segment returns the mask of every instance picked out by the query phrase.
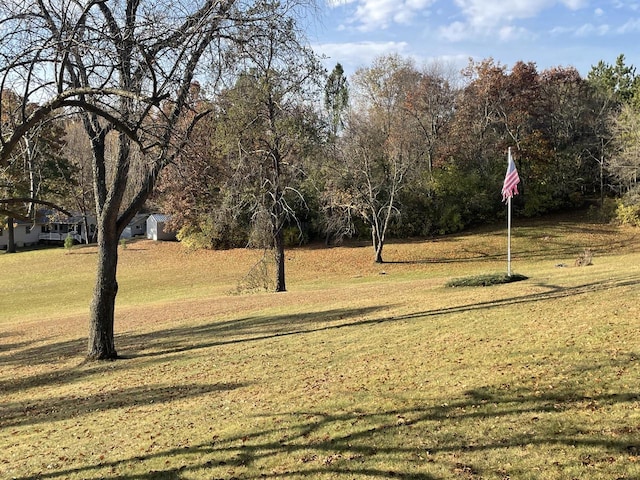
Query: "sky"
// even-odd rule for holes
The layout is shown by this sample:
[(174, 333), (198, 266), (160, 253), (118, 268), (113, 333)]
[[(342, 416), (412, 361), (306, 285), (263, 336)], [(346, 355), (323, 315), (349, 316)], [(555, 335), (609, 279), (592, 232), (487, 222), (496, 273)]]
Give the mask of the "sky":
[(370, 66), (373, 59), (382, 55), (393, 53), (412, 58), (418, 67), (436, 62), (459, 70), (468, 65), (470, 59), (477, 61), (490, 58), (508, 68), (518, 61), (535, 62), (539, 71), (558, 66), (575, 67), (583, 77), (601, 60), (612, 65), (620, 54), (625, 54), (625, 64), (636, 66), (640, 75), (640, 0), (449, 0), (321, 0), (320, 13), (307, 27), (308, 38), (316, 52), (327, 57), (324, 62), (329, 72), (339, 61), (349, 77), (359, 68)]

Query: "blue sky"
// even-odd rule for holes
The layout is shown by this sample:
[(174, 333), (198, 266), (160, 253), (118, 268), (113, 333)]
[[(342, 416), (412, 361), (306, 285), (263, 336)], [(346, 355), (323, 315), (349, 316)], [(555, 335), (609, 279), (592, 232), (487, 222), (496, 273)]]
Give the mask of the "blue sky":
[(508, 67), (519, 60), (535, 62), (539, 71), (556, 66), (574, 66), (584, 77), (600, 59), (612, 65), (620, 53), (625, 55), (627, 65), (635, 65), (640, 73), (640, 0), (608, 0), (600, 1), (578, 0), (328, 0), (318, 0), (322, 3), (320, 18), (306, 30), (315, 51), (328, 57), (325, 64), (329, 70), (339, 61), (350, 76), (357, 68), (370, 65), (372, 59), (380, 55), (394, 52), (414, 59), (417, 67), (434, 61), (461, 68), (467, 65), (469, 58), (480, 60), (490, 57)]

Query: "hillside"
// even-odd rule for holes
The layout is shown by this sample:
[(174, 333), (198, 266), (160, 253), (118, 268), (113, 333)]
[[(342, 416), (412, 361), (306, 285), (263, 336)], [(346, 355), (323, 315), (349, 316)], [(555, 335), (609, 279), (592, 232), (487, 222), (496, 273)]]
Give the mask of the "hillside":
[[(329, 249), (315, 247), (292, 249), (287, 254), (288, 293), (237, 293), (237, 287), (262, 252), (243, 250), (185, 252), (178, 243), (133, 242), (120, 251), (120, 287), (116, 316), (116, 345), (122, 360), (104, 363), (84, 363), (86, 323), (95, 259), (95, 247), (40, 250), (0, 256), (0, 442), (0, 478), (127, 478), (131, 479), (292, 478), (632, 479), (640, 477), (640, 311), (640, 235), (633, 229), (557, 219), (514, 223), (513, 270), (529, 277), (526, 281), (490, 287), (446, 288), (449, 279), (505, 270), (505, 230), (486, 228), (461, 235), (387, 245), (384, 265), (373, 264), (371, 247), (353, 244)], [(573, 260), (588, 247), (593, 251), (593, 266), (576, 267)]]

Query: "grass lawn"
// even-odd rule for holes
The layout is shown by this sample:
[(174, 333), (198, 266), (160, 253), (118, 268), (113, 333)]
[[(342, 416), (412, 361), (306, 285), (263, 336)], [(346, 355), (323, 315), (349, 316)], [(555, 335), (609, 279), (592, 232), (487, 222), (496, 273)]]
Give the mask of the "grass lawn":
[[(527, 280), (485, 287), (446, 287), (451, 279), (503, 272), (506, 268), (505, 228), (483, 228), (473, 232), (429, 240), (387, 244), (384, 254), (387, 264), (374, 264), (372, 247), (354, 244), (330, 249), (314, 247), (292, 249), (287, 252), (287, 293), (236, 294), (237, 285), (262, 253), (246, 250), (185, 252), (178, 243), (131, 242), (120, 253), (115, 342), (122, 360), (85, 364), (87, 317), (96, 262), (95, 247), (27, 251), (0, 257), (0, 479), (382, 479), (639, 479), (640, 467), (640, 230), (555, 218), (538, 221), (513, 221), (512, 269)], [(593, 266), (575, 267), (574, 259), (588, 247), (593, 251)]]

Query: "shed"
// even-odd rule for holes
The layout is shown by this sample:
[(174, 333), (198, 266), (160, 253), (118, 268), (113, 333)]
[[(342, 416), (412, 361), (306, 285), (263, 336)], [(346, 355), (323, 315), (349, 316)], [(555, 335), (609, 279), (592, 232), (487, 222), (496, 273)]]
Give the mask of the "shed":
[(163, 214), (150, 214), (146, 221), (146, 234), (147, 238), (155, 241), (162, 240), (176, 240), (176, 236), (175, 232), (166, 229), (166, 224), (170, 217)]

